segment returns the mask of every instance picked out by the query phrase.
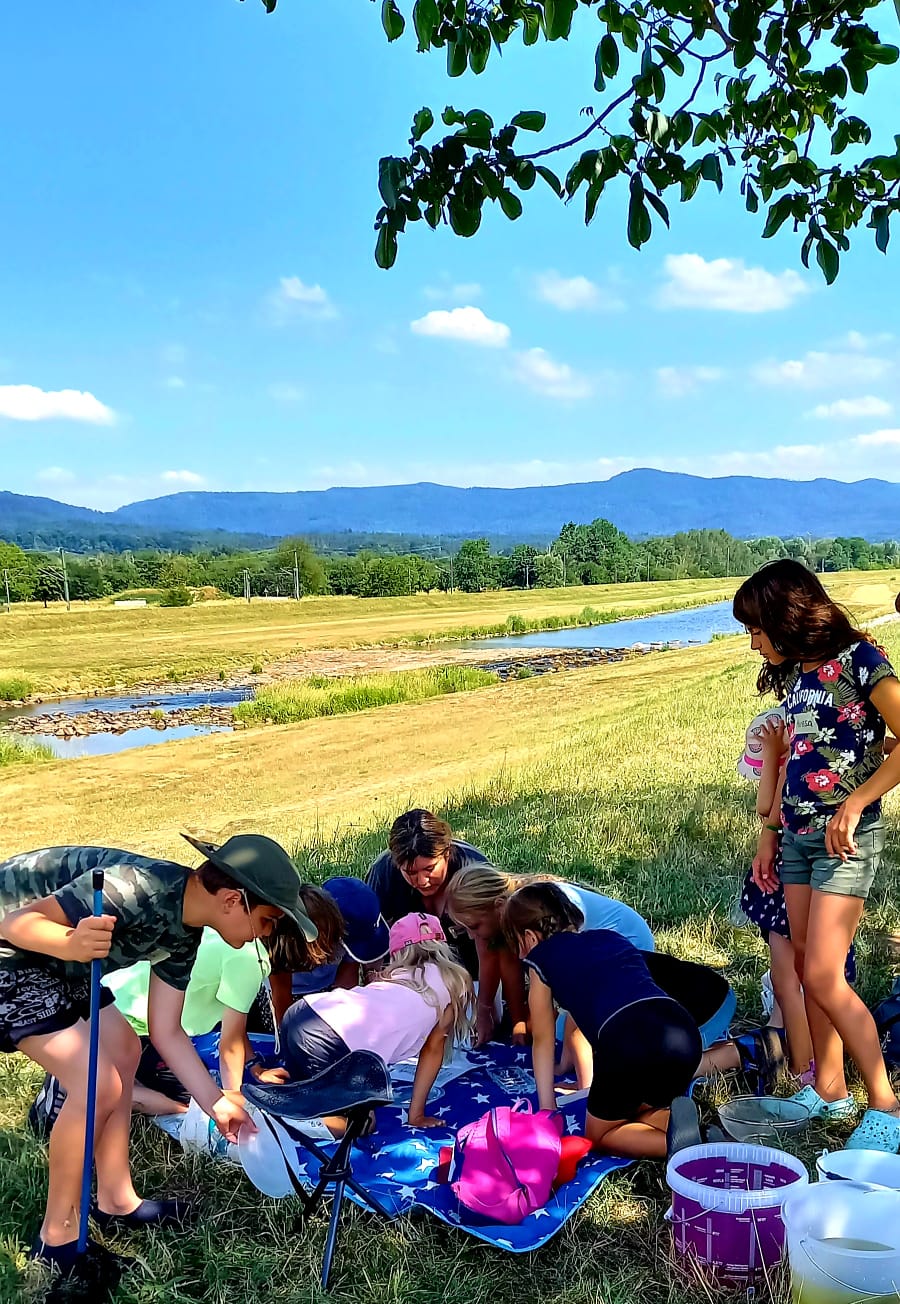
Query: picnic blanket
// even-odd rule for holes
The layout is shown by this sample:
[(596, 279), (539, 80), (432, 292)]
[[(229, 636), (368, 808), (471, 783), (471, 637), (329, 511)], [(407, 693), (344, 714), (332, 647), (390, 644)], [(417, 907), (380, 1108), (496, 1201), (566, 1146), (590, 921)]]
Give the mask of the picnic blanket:
[[(462, 1208), (449, 1185), (435, 1180), (441, 1148), (452, 1145), (457, 1131), (492, 1107), (528, 1098), (537, 1107), (529, 1050), (493, 1043), (479, 1050), (457, 1050), (452, 1066), (442, 1073), (427, 1105), (428, 1115), (441, 1118), (443, 1127), (428, 1129), (409, 1128), (404, 1120), (411, 1076), (407, 1065), (394, 1066), (398, 1103), (378, 1109), (376, 1133), (356, 1144), (353, 1161), (353, 1176), (395, 1218), (417, 1207), (489, 1244), (517, 1253), (535, 1250), (550, 1240), (610, 1172), (629, 1165), (628, 1160), (591, 1154), (579, 1163), (574, 1179), (562, 1186), (546, 1205), (528, 1216), (517, 1227), (490, 1223)], [(561, 1107), (566, 1134), (583, 1133), (585, 1118), (585, 1100), (581, 1099)], [(296, 1172), (304, 1186), (314, 1187), (319, 1165), (310, 1153), (298, 1146)], [(197, 1047), (208, 1066), (217, 1066), (217, 1038), (202, 1039)], [(271, 1049), (271, 1040), (253, 1038), (263, 1051)]]

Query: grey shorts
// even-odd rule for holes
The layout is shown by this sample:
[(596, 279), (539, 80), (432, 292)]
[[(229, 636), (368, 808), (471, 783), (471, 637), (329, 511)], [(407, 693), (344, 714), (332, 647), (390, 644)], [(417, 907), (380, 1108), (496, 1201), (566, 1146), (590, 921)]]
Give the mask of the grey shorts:
[(785, 829), (782, 839), (780, 877), (784, 885), (807, 885), (818, 891), (856, 897), (864, 900), (868, 897), (880, 861), (885, 839), (884, 825), (881, 816), (860, 821), (854, 837), (858, 851), (845, 861), (828, 853), (825, 846), (825, 829), (819, 829), (801, 834)]
[(286, 1067), (293, 1081), (305, 1081), (316, 1076), (350, 1053), (350, 1049), (341, 1037), (302, 998), (288, 1008), (281, 1025), (282, 1050)]

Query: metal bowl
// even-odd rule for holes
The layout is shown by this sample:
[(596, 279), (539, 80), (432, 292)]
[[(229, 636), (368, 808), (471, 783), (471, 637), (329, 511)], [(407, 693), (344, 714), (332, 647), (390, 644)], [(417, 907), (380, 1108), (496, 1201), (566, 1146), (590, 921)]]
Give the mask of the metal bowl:
[(798, 1132), (807, 1126), (811, 1113), (807, 1106), (794, 1100), (774, 1097), (740, 1096), (731, 1099), (719, 1108), (718, 1115), (722, 1126), (733, 1139), (743, 1142), (779, 1145), (784, 1137)]

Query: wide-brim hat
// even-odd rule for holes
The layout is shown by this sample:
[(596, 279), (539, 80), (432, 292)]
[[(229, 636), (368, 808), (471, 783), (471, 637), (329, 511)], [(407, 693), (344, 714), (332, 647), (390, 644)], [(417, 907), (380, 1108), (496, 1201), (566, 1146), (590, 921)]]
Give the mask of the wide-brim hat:
[(318, 935), (318, 928), (305, 911), (299, 894), (300, 882), (297, 872), (286, 851), (274, 840), (259, 834), (236, 834), (220, 845), (205, 841), (190, 834), (182, 833), (183, 837), (208, 861), (237, 883), (271, 905), (276, 906), (296, 923), (306, 941), (314, 941)]

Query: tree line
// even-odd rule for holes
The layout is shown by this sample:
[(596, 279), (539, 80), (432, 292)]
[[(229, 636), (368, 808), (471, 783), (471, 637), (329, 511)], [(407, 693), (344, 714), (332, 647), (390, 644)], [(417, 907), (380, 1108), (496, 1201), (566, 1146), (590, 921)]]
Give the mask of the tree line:
[(305, 539), (284, 539), (271, 549), (185, 552), (151, 549), (88, 556), (25, 550), (14, 543), (0, 541), (0, 600), (25, 601), (62, 601), (67, 583), (70, 600), (83, 601), (145, 591), (148, 599), (178, 606), (192, 601), (198, 590), (206, 589), (236, 597), (282, 597), (324, 594), (388, 597), (435, 590), (477, 592), (492, 589), (550, 587), (746, 575), (776, 557), (791, 556), (820, 572), (882, 569), (900, 566), (900, 542), (871, 543), (859, 537), (826, 539), (769, 537), (740, 541), (722, 530), (696, 530), (642, 540), (631, 539), (606, 519), (584, 524), (568, 523), (546, 548), (524, 543), (497, 551), (487, 538), (463, 540), (453, 551), (441, 551), (438, 545), (407, 552), (361, 550), (353, 555), (322, 555)]

